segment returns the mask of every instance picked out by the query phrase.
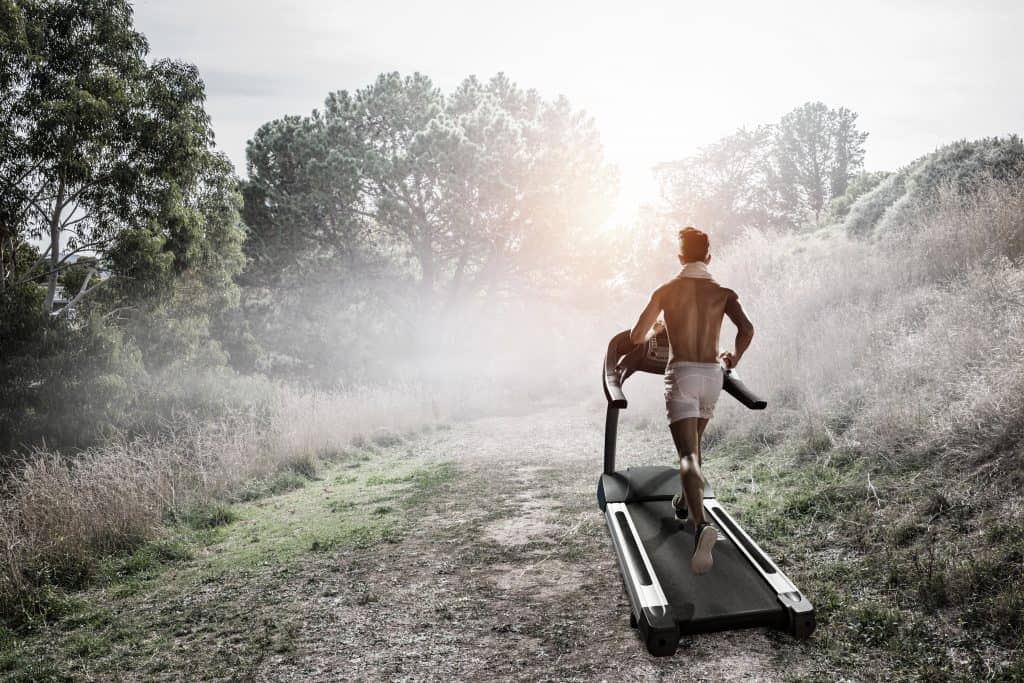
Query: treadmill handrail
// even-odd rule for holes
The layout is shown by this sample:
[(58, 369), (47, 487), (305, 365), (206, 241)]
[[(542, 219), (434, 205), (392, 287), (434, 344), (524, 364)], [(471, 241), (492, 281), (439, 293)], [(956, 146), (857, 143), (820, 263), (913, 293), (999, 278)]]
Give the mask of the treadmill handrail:
[(614, 336), (609, 343), (604, 363), (603, 374), (603, 387), (606, 398), (611, 406), (620, 409), (627, 408), (628, 403), (622, 389), (622, 374), (618, 366), (619, 360), (636, 346), (629, 339), (629, 331), (627, 330)]
[[(650, 346), (645, 350), (646, 345), (655, 343), (653, 339), (638, 345), (629, 340), (630, 331), (626, 330), (617, 334), (610, 340), (604, 361), (603, 372), (603, 390), (611, 408), (627, 409), (628, 403), (622, 388), (622, 382), (637, 370), (652, 372), (664, 372), (664, 360), (650, 358)], [(723, 369), (723, 391), (732, 396), (747, 408), (754, 410), (764, 410), (767, 406), (767, 402), (752, 392), (743, 382), (733, 369)]]

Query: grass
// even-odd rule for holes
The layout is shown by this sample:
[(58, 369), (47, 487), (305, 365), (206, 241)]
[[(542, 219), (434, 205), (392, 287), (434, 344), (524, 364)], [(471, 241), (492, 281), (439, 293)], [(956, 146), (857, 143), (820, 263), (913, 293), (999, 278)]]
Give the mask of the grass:
[[(239, 630), (240, 615), (229, 594), (233, 590), (261, 592), (272, 577), (287, 575), (302, 562), (367, 551), (401, 538), (410, 528), (410, 515), (425, 498), (445, 489), (457, 472), (451, 464), (426, 464), (386, 451), (369, 458), (349, 457), (303, 480), (305, 485), (262, 496), (195, 509), (170, 521), (157, 536), (128, 552), (107, 556), (85, 589), (69, 590), (50, 584), (45, 593), (46, 606), (33, 612), (37, 618), (5, 621), (0, 627), (0, 679), (18, 681), (67, 680), (88, 676), (104, 678), (125, 670), (144, 672), (143, 677), (162, 675), (161, 653), (173, 648), (175, 637), (198, 632), (230, 642), (234, 656), (203, 670), (201, 676), (241, 676), (239, 666), (255, 666), (265, 655), (286, 656), (293, 651), (298, 623), (279, 623), (272, 617), (273, 599), (267, 599), (268, 616), (245, 615), (246, 630)], [(225, 586), (229, 597), (208, 602), (197, 597), (207, 592), (206, 586)], [(379, 598), (355, 589), (346, 599), (356, 605), (368, 605)]]
[(915, 470), (893, 469), (822, 449), (813, 457), (807, 457), (805, 444), (782, 441), (752, 454), (747, 444), (733, 446), (727, 437), (710, 450), (706, 469), (721, 498), (815, 604), (819, 626), (814, 638), (799, 647), (814, 661), (816, 676), (858, 679), (870, 671), (887, 680), (1020, 680), (1024, 639), (1024, 527), (1019, 492), (992, 487), (981, 497), (968, 497), (960, 491), (977, 489), (977, 473), (924, 465)]
[(130, 552), (158, 536), (167, 522), (214, 528), (232, 522), (222, 501), (252, 501), (297, 490), (314, 482), (321, 465), (335, 463), (356, 466), (371, 453), (400, 446), (406, 433), (421, 430), (438, 419), (437, 395), (420, 386), (398, 385), (390, 387), (352, 388), (334, 393), (304, 393), (283, 388), (274, 392), (272, 410), (234, 413), (217, 419), (187, 418), (163, 424), (156, 434), (112, 441), (72, 456), (42, 449), (27, 456), (0, 478), (0, 620), (33, 620), (32, 611), (45, 611), (51, 587), (79, 588), (93, 579), (106, 557)]

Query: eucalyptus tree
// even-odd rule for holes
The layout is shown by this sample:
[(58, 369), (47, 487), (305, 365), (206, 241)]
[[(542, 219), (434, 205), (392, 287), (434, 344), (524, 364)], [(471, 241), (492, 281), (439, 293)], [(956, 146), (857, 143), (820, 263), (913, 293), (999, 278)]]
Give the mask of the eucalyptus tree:
[(831, 108), (820, 102), (809, 102), (787, 113), (775, 124), (759, 126), (752, 130), (741, 129), (703, 148), (696, 154), (680, 160), (659, 164), (656, 168), (670, 217), (685, 222), (695, 222), (728, 237), (747, 227), (795, 229), (808, 221), (819, 221), (830, 201), (844, 195), (851, 181), (863, 171), (865, 133), (856, 128), (857, 114), (846, 108)]
[[(0, 447), (45, 436), (49, 443), (81, 443), (112, 425), (128, 425), (131, 408), (147, 375), (172, 363), (220, 362), (222, 358), (210, 328), (212, 318), (238, 298), (233, 277), (243, 266), (240, 199), (229, 162), (213, 149), (213, 137), (204, 107), (204, 87), (195, 66), (172, 60), (147, 61), (147, 40), (134, 29), (131, 7), (126, 0), (0, 0), (0, 407)], [(57, 307), (58, 284), (67, 291), (67, 304)]]
[[(4, 264), (4, 286), (15, 286), (44, 274), (48, 288), (41, 307), (48, 314), (58, 315), (122, 277), (122, 293), (166, 292), (180, 273), (212, 263), (202, 245), (209, 232), (237, 230), (237, 226), (213, 225), (204, 220), (200, 197), (218, 187), (233, 193), (219, 181), (231, 169), (211, 151), (212, 134), (204, 107), (204, 87), (194, 66), (170, 60), (146, 62), (147, 42), (134, 28), (131, 7), (125, 0), (21, 0), (4, 6), (4, 41), (24, 46), (20, 56), (0, 60), (5, 95), (0, 99), (3, 153), (0, 181), (5, 199), (4, 214), (7, 253), (15, 254), (23, 243), (34, 240), (44, 245), (34, 263)], [(96, 266), (63, 310), (55, 310), (54, 301), (61, 274), (81, 255), (96, 256)]]

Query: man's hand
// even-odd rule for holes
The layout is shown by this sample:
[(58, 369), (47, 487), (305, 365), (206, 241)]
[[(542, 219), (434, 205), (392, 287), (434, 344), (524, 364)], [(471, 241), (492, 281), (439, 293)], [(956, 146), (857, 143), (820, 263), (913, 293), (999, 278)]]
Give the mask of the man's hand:
[(739, 361), (739, 357), (733, 352), (721, 352), (718, 357), (719, 361), (729, 370), (735, 368)]

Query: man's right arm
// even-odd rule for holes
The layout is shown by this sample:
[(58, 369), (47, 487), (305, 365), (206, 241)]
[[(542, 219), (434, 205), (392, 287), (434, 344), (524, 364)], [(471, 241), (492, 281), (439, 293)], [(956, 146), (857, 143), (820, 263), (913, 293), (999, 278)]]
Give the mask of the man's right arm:
[(725, 313), (737, 328), (737, 333), (733, 352), (724, 352), (721, 357), (729, 369), (734, 368), (749, 346), (754, 335), (754, 327), (739, 301), (738, 296), (733, 291), (726, 304)]
[(635, 345), (640, 344), (647, 340), (649, 332), (657, 320), (662, 308), (659, 289), (653, 292), (647, 305), (640, 315), (636, 324), (632, 329), (629, 336), (630, 342)]

